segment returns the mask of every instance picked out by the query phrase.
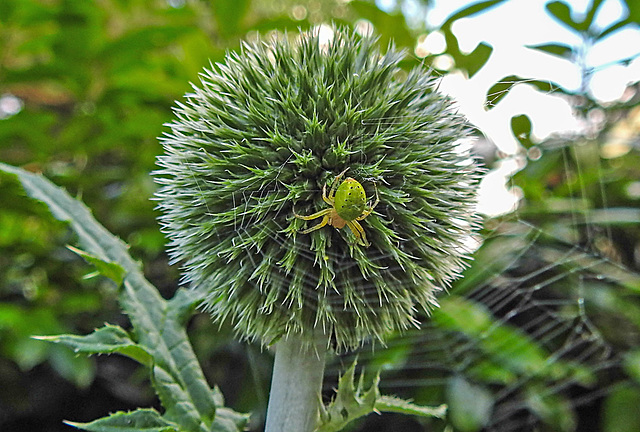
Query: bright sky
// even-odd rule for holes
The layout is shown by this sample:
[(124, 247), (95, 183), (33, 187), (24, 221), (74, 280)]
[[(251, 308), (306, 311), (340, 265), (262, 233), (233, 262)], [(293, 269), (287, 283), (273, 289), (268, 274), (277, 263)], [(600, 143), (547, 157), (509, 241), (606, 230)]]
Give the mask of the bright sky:
[[(443, 78), (440, 89), (450, 94), (458, 101), (463, 112), (499, 149), (508, 154), (516, 154), (520, 146), (510, 130), (510, 117), (526, 113), (532, 120), (534, 137), (542, 139), (554, 133), (580, 131), (586, 125), (573, 116), (570, 105), (561, 97), (536, 91), (532, 85), (518, 85), (491, 110), (485, 108), (487, 92), (490, 87), (508, 75), (554, 82), (570, 91), (578, 90), (582, 84), (581, 71), (575, 63), (525, 47), (531, 45), (561, 42), (566, 45), (579, 47), (583, 44), (578, 35), (559, 23), (547, 13), (544, 6), (549, 0), (510, 0), (479, 15), (457, 21), (453, 28), (461, 49), (471, 53), (480, 42), (488, 42), (494, 50), (487, 64), (471, 79), (459, 74), (449, 74)], [(593, 46), (585, 58), (586, 66), (598, 68), (590, 80), (590, 92), (604, 104), (622, 98), (628, 84), (640, 80), (640, 60), (636, 59), (628, 66), (610, 64), (615, 61), (637, 55), (640, 50), (640, 29), (636, 26), (627, 26)], [(514, 189), (508, 190), (505, 185), (512, 174), (523, 167), (516, 159), (505, 159), (486, 179), (481, 188), (481, 206), (484, 213), (494, 215), (510, 211), (521, 197), (521, 192)], [(461, 0), (435, 0), (433, 8), (427, 16), (428, 28), (438, 28), (446, 18), (464, 6), (479, 1)], [(626, 14), (626, 6), (619, 0), (606, 0), (595, 20), (599, 28), (606, 28)], [(434, 53), (443, 51), (442, 39), (433, 33), (425, 43), (425, 48)], [(586, 11), (591, 0), (566, 0), (578, 16)], [(383, 10), (395, 0), (379, 0), (378, 4)]]
[[(529, 45), (558, 42), (578, 47), (582, 43), (577, 35), (558, 23), (546, 13), (544, 6), (547, 0), (510, 0), (476, 17), (460, 20), (452, 27), (462, 49), (471, 52), (482, 40), (493, 46), (494, 51), (488, 63), (470, 80), (458, 75), (447, 76), (443, 83), (443, 89), (451, 94), (460, 102), (466, 115), (475, 123), (505, 152), (512, 153), (517, 150), (517, 142), (511, 135), (509, 124), (510, 117), (524, 112), (532, 118), (535, 137), (544, 138), (553, 132), (579, 130), (582, 126), (571, 114), (570, 107), (557, 96), (537, 94), (532, 86), (519, 86), (493, 109), (488, 111), (484, 109), (487, 89), (507, 75), (515, 75), (527, 78), (552, 81), (571, 91), (580, 89), (581, 77), (578, 66), (566, 60), (526, 48)], [(637, 55), (640, 50), (640, 31), (637, 27), (629, 27), (613, 34), (592, 48), (586, 58), (588, 66), (601, 67), (617, 60)], [(620, 65), (605, 67), (595, 72), (591, 80), (591, 93), (604, 103), (621, 98), (627, 85), (631, 82), (640, 80), (640, 61), (636, 60), (627, 67)], [(435, 6), (428, 16), (428, 25), (436, 27), (456, 10), (471, 2), (462, 0), (435, 0)], [(596, 20), (600, 27), (605, 28), (626, 13), (623, 4), (618, 0), (606, 0)], [(584, 14), (589, 0), (570, 0), (575, 12)]]

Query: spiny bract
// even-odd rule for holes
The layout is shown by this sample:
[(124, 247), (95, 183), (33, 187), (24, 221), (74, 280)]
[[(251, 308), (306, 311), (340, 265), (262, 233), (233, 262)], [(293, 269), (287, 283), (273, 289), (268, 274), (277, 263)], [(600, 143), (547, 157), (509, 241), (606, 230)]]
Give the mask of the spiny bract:
[[(157, 194), (163, 229), (169, 238), (172, 261), (184, 263), (184, 282), (207, 293), (203, 306), (217, 321), (230, 320), (241, 336), (267, 344), (284, 335), (295, 333), (311, 339), (318, 328), (330, 335), (338, 348), (354, 348), (371, 339), (383, 340), (391, 332), (413, 326), (420, 314), (436, 305), (435, 294), (459, 275), (469, 251), (464, 246), (477, 226), (475, 193), (481, 170), (460, 148), (459, 141), (469, 135), (468, 123), (452, 109), (452, 103), (434, 90), (435, 80), (422, 67), (405, 74), (399, 67), (404, 55), (392, 48), (382, 55), (374, 38), (362, 37), (346, 29), (333, 29), (332, 39), (320, 39), (319, 32), (301, 33), (293, 43), (284, 37), (244, 44), (239, 53), (228, 53), (225, 62), (202, 72), (200, 84), (175, 109), (176, 118), (169, 126), (171, 130), (161, 139), (166, 154), (159, 157), (156, 179), (161, 186)], [(312, 214), (326, 207), (322, 199), (322, 186), (348, 167), (350, 175), (365, 187), (367, 196), (374, 196), (373, 183), (377, 185), (380, 203), (364, 222), (370, 247), (358, 246), (351, 232), (330, 227), (300, 235), (305, 223), (293, 214)]]

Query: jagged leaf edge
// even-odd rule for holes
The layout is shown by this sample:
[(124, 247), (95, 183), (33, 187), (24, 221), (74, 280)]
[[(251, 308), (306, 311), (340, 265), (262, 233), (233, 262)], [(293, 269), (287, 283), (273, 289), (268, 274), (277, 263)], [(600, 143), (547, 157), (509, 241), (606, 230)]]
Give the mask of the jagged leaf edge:
[(146, 349), (132, 340), (128, 332), (121, 327), (115, 325), (108, 324), (100, 328), (89, 334), (84, 336), (67, 334), (48, 336), (33, 336), (34, 339), (47, 341), (67, 346), (77, 353), (90, 354), (108, 354), (117, 353), (131, 358), (144, 365), (150, 367), (152, 364), (152, 356)]
[(339, 379), (335, 397), (327, 406), (321, 405), (320, 418), (320, 423), (314, 432), (336, 432), (341, 430), (349, 423), (359, 418), (372, 413), (392, 412), (429, 417), (443, 418), (446, 413), (446, 405), (441, 405), (437, 407), (425, 407), (414, 404), (410, 401), (391, 396), (382, 396), (379, 391), (380, 371), (377, 372), (369, 388), (365, 390), (364, 373), (359, 375), (357, 388), (355, 384), (355, 371), (357, 364), (357, 359), (352, 364)]
[[(176, 412), (172, 408), (179, 406), (181, 410), (189, 406), (193, 407), (182, 420), (188, 422), (184, 426), (185, 430), (204, 430), (214, 422), (216, 407), (211, 388), (207, 384), (194, 352), (189, 342), (183, 325), (186, 313), (201, 297), (201, 293), (180, 290), (169, 303), (161, 297), (155, 287), (146, 280), (138, 263), (129, 255), (127, 245), (99, 224), (85, 205), (72, 197), (64, 190), (40, 175), (0, 162), (0, 170), (16, 176), (29, 196), (46, 204), (53, 216), (68, 223), (78, 236), (79, 242), (87, 252), (102, 261), (116, 263), (126, 271), (119, 299), (122, 307), (129, 316), (139, 339), (138, 343), (150, 352), (156, 364), (152, 370), (152, 381), (159, 386), (156, 390), (164, 395), (163, 403), (168, 412)], [(175, 398), (171, 390), (180, 388), (180, 398)], [(173, 354), (179, 350), (178, 358)], [(164, 379), (158, 379), (157, 372)]]
[(153, 409), (138, 409), (138, 410), (126, 412), (120, 411), (99, 419), (86, 423), (82, 423), (66, 421), (64, 423), (75, 428), (91, 432), (179, 432), (178, 426), (171, 422), (166, 420), (160, 413)]

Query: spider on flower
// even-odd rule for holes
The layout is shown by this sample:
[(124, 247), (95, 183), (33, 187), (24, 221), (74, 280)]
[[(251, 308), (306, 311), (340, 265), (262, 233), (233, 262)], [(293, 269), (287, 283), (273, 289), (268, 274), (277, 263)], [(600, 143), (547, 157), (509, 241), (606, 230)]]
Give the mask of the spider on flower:
[(356, 238), (357, 243), (363, 246), (369, 246), (364, 229), (358, 221), (364, 220), (373, 210), (379, 202), (379, 198), (377, 188), (374, 183), (376, 198), (373, 204), (367, 205), (367, 199), (365, 191), (362, 185), (356, 180), (350, 177), (341, 182), (340, 181), (343, 176), (349, 168), (347, 168), (335, 177), (333, 181), (328, 196), (326, 192), (327, 183), (323, 187), (323, 193), (322, 198), (330, 207), (307, 216), (304, 216), (294, 213), (295, 217), (305, 220), (311, 220), (322, 217), (321, 223), (300, 232), (304, 234), (320, 229), (326, 225), (332, 226), (338, 229), (348, 226)]

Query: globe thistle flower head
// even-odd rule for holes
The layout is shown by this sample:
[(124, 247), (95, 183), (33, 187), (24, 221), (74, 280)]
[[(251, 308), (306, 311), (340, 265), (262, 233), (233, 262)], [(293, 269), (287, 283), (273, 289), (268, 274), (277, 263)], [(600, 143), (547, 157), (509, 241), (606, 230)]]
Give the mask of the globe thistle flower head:
[[(176, 120), (169, 124), (171, 131), (161, 138), (165, 153), (159, 157), (156, 179), (161, 186), (157, 193), (163, 229), (170, 239), (170, 253), (174, 261), (183, 263), (185, 282), (207, 292), (203, 307), (218, 321), (230, 320), (242, 337), (268, 344), (282, 336), (296, 334), (311, 340), (318, 331), (331, 336), (338, 348), (354, 348), (371, 339), (384, 340), (389, 333), (415, 325), (419, 315), (437, 305), (435, 295), (459, 275), (469, 254), (464, 245), (477, 226), (474, 197), (481, 170), (458, 144), (470, 134), (466, 121), (455, 112), (450, 101), (435, 91), (436, 80), (420, 67), (405, 74), (399, 67), (404, 55), (392, 48), (381, 54), (375, 39), (343, 29), (336, 29), (329, 41), (320, 38), (318, 32), (302, 33), (295, 42), (280, 38), (243, 45), (239, 53), (229, 53), (224, 62), (202, 72), (200, 83), (175, 109)], [(319, 229), (309, 229), (321, 221), (298, 218), (331, 208), (330, 193), (348, 176), (365, 190), (358, 202), (372, 211), (359, 221), (367, 241), (360, 241), (351, 229), (329, 224)]]

